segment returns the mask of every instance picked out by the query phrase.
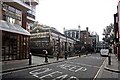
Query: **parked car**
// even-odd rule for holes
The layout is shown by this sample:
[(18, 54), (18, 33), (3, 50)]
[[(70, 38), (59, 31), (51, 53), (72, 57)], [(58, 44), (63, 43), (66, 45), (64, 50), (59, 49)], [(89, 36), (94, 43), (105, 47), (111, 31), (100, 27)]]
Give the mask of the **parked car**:
[(101, 49), (100, 51), (100, 55), (104, 57), (107, 57), (109, 54), (109, 49)]

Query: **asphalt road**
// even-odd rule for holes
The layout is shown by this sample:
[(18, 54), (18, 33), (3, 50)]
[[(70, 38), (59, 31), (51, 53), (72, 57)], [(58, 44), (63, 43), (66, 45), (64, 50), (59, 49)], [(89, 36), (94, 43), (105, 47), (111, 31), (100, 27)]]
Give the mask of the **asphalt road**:
[(105, 58), (100, 56), (99, 54), (91, 54), (93, 55), (88, 55), (83, 57), (75, 58), (77, 59), (67, 60), (62, 62), (54, 63), (47, 65), (35, 67), (27, 69), (11, 72), (12, 73), (7, 73), (2, 75), (3, 80), (8, 80), (12, 79), (17, 80), (25, 80), (29, 79), (34, 80), (53, 80), (51, 79), (56, 80), (67, 80), (65, 79), (72, 80), (85, 79), (94, 80), (94, 78), (100, 77), (99, 76), (102, 70), (103, 64), (105, 62)]

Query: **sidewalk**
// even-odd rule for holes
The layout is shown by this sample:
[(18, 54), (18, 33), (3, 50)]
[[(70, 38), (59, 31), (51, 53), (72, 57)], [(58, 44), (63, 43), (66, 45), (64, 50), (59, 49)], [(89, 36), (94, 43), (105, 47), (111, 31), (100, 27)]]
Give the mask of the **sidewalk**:
[(116, 54), (111, 54), (111, 65), (108, 64), (108, 59), (106, 60), (106, 64), (104, 68), (103, 72), (101, 76), (102, 79), (109, 78), (109, 80), (120, 80), (120, 76), (119, 78), (120, 74), (120, 62), (118, 61), (116, 56), (114, 55)]
[[(13, 71), (17, 70), (24, 69), (32, 67), (40, 66), (53, 63), (60, 62), (65, 60), (65, 58), (59, 58), (58, 62), (55, 56), (55, 58), (48, 58), (48, 62), (46, 64), (45, 59), (46, 58), (37, 56), (32, 56), (32, 65), (29, 65), (29, 59), (19, 60), (10, 61), (6, 61), (2, 62), (2, 73)], [(76, 57), (68, 57), (68, 60), (71, 59), (77, 58), (79, 56), (74, 56)]]
[(117, 56), (116, 58), (115, 54), (111, 54), (111, 65), (108, 65), (108, 58), (107, 60), (107, 64), (105, 68), (107, 70), (114, 72), (120, 73), (120, 61), (118, 61)]

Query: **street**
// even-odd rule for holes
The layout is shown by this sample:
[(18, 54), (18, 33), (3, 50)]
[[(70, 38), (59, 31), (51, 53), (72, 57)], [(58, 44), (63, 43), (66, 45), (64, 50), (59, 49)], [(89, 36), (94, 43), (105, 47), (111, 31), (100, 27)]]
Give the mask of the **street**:
[(6, 73), (2, 75), (3, 80), (10, 79), (10, 78), (19, 79), (25, 80), (28, 79), (37, 80), (41, 79), (44, 80), (48, 79), (52, 80), (50, 79), (59, 80), (67, 80), (65, 79), (72, 80), (74, 78), (76, 80), (85, 78), (84, 79), (94, 80), (96, 78), (100, 77), (100, 73), (101, 73), (103, 66), (104, 68), (105, 59), (107, 58), (103, 57), (102, 57), (98, 54), (92, 54), (90, 55), (89, 55), (81, 57), (75, 58), (77, 59), (68, 60), (61, 62), (50, 64), (42, 66), (35, 67), (21, 70), (12, 72), (10, 73)]

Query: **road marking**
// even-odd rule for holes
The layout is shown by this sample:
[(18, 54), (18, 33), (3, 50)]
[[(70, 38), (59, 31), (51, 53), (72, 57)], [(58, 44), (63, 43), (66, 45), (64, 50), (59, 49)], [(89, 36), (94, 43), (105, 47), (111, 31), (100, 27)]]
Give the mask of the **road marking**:
[(97, 59), (100, 60), (98, 59), (102, 60), (104, 58), (100, 57), (90, 56), (85, 57), (88, 58)]
[(49, 74), (39, 77), (39, 79), (42, 79), (48, 77), (54, 78), (55, 76), (53, 75), (58, 74), (63, 74), (63, 73), (59, 71), (54, 71), (56, 72), (53, 72)]
[(83, 67), (80, 68), (76, 70), (75, 71), (75, 72), (82, 71), (83, 71), (83, 72), (87, 70), (87, 68)]
[(52, 80), (64, 80), (68, 75), (69, 74), (65, 74), (63, 75), (62, 75)]
[(96, 79), (98, 76), (101, 70), (104, 69), (105, 63), (107, 59), (108, 58), (106, 58), (100, 67), (100, 68), (97, 73), (93, 79), (93, 80), (97, 80)]
[[(3, 75), (4, 75), (17, 72), (24, 71), (24, 70), (37, 69), (39, 67), (45, 67), (51, 65), (53, 65), (53, 64), (44, 64), (46, 65), (32, 67), (24, 69), (13, 71), (8, 72), (0, 74), (0, 76)], [(61, 62), (57, 63), (54, 63), (55, 66), (55, 64), (63, 63)]]
[(78, 77), (72, 76), (67, 80), (81, 80), (77, 78)]
[(68, 63), (81, 65), (87, 66), (91, 67), (100, 68), (100, 67), (87, 64), (80, 63), (72, 62), (68, 62)]
[(75, 72), (82, 71), (83, 72), (87, 70), (87, 68), (80, 66), (75, 65), (71, 64), (73, 65), (69, 64), (64, 64), (56, 66), (62, 69)]
[(35, 70), (34, 70), (28, 73), (32, 74), (36, 75), (34, 74), (40, 74), (53, 70), (49, 68), (43, 68)]

